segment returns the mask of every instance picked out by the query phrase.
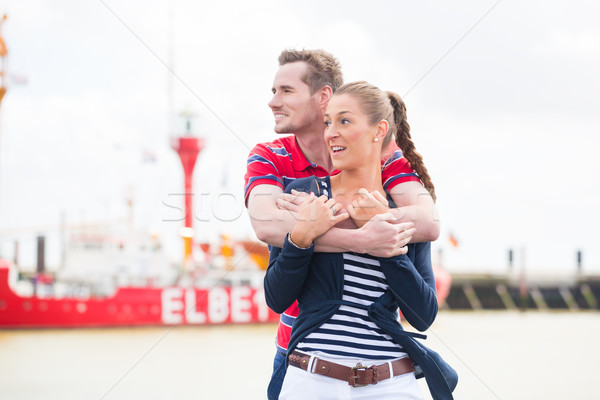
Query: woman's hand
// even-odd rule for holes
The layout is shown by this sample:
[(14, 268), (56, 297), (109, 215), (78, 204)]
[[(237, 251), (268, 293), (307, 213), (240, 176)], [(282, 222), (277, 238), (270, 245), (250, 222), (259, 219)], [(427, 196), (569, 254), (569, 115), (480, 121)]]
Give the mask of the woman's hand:
[(349, 218), (349, 214), (345, 213), (338, 213), (342, 206), (333, 199), (329, 199), (324, 195), (317, 197), (312, 193), (307, 196), (303, 196), (302, 201), (298, 207), (297, 222), (290, 236), (291, 241), (299, 247), (305, 248), (309, 247), (315, 239), (323, 234), (338, 223)]
[(309, 195), (308, 193), (296, 191), (297, 190), (292, 189), (291, 193), (284, 193), (280, 194), (276, 201), (276, 203), (279, 209), (286, 210), (296, 213), (298, 212), (300, 206)]
[(389, 203), (379, 191), (369, 192), (363, 188), (359, 190), (360, 198), (354, 201), (346, 207), (353, 221), (359, 228), (366, 224), (373, 217), (378, 214), (383, 214), (389, 212)]

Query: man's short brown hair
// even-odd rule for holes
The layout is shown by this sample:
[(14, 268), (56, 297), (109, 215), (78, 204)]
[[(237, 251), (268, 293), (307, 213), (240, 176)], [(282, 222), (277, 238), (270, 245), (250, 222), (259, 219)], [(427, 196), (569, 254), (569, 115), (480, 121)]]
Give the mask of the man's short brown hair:
[(325, 86), (330, 86), (334, 92), (343, 84), (343, 76), (340, 63), (333, 55), (321, 49), (311, 50), (297, 50), (287, 49), (282, 51), (278, 59), (280, 66), (290, 63), (302, 61), (308, 64), (308, 73), (300, 79), (309, 86), (312, 95), (318, 90)]

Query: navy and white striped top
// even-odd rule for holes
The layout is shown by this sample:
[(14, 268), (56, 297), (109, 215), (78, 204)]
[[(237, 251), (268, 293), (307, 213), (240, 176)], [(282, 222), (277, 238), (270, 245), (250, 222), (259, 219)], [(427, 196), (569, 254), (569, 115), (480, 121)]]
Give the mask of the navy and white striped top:
[[(385, 360), (399, 358), (406, 356), (400, 345), (393, 341), (391, 337), (370, 320), (366, 309), (352, 306), (342, 305), (330, 320), (308, 335), (298, 344), (297, 349), (306, 352), (320, 352), (327, 355), (358, 359)], [(344, 252), (344, 275), (343, 300), (368, 306), (384, 293), (388, 287), (378, 259), (367, 255), (358, 255)]]

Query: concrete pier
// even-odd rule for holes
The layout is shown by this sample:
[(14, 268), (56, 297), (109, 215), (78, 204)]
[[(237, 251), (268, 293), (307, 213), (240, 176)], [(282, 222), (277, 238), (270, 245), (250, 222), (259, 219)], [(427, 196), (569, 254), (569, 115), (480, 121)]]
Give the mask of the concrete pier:
[(484, 309), (511, 310), (517, 309), (546, 310), (600, 310), (600, 276), (563, 276), (559, 277), (539, 276), (525, 277), (521, 275), (463, 274), (452, 274), (452, 285), (444, 308), (455, 310), (480, 310)]

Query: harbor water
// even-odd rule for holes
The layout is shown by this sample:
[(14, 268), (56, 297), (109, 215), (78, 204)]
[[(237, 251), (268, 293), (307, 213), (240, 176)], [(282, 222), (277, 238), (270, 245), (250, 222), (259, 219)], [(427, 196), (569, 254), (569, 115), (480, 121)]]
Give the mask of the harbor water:
[[(50, 330), (14, 330), (0, 331), (0, 399), (59, 399), (63, 400), (74, 399), (264, 399), (266, 386), (270, 375), (276, 324), (223, 326)], [(460, 378), (455, 394), (455, 399), (596, 399), (597, 378), (600, 376), (598, 334), (600, 330), (600, 312), (450, 312), (441, 312), (428, 334), (427, 344), (440, 353), (458, 370)], [(424, 380), (419, 380), (426, 397), (430, 399)]]

